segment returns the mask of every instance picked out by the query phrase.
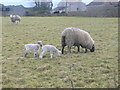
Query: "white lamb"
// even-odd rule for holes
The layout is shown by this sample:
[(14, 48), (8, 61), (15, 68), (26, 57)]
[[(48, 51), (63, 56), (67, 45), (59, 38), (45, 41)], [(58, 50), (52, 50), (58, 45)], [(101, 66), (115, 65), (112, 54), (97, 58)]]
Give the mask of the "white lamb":
[(24, 57), (26, 57), (28, 52), (30, 51), (34, 51), (34, 57), (37, 57), (38, 55), (38, 51), (39, 53), (40, 46), (42, 46), (42, 41), (38, 41), (38, 44), (25, 44)]
[(61, 52), (61, 51), (58, 50), (55, 46), (51, 45), (45, 45), (42, 47), (42, 51), (39, 57), (41, 60), (43, 57), (43, 56), (46, 52), (50, 52), (51, 59), (52, 57), (53, 59), (53, 55), (55, 55), (55, 54), (59, 56), (60, 56)]

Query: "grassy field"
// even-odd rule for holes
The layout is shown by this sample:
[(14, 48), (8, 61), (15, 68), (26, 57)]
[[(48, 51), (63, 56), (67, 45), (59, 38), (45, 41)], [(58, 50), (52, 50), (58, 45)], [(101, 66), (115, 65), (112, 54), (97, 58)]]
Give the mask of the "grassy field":
[[(117, 18), (101, 18), (79, 17), (22, 17), (22, 19), (21, 23), (17, 25), (13, 24), (11, 24), (9, 18), (7, 17), (2, 17), (2, 61), (1, 59), (2, 65), (2, 74), (3, 72), (2, 79), (2, 87), (5, 88), (60, 88), (73, 88), (71, 87), (78, 88), (113, 88), (118, 86), (118, 25)], [(23, 59), (24, 45), (24, 44), (31, 43), (37, 43), (37, 41), (44, 40), (43, 44), (51, 44), (55, 46), (60, 50), (61, 50), (61, 46), (60, 41), (61, 32), (68, 27), (74, 27), (82, 29), (88, 31), (94, 40), (95, 41), (96, 51), (92, 53), (90, 52), (86, 53), (82, 53), (85, 51), (84, 50), (83, 48), (80, 53), (77, 53), (77, 49), (76, 47), (72, 47), (72, 53), (70, 54), (67, 53), (67, 47), (65, 50), (66, 54), (61, 56), (62, 57), (55, 57), (51, 60), (48, 52), (42, 60), (41, 60), (37, 58), (33, 58), (33, 52), (29, 53), (27, 57)]]

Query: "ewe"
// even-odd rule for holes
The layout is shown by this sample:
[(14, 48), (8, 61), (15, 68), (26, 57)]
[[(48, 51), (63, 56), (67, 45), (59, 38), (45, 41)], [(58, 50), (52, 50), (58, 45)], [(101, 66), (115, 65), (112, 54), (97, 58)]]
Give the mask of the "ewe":
[(42, 41), (38, 41), (38, 44), (25, 44), (24, 57), (26, 57), (28, 52), (30, 51), (34, 51), (34, 57), (37, 57), (38, 55), (38, 51), (39, 53), (40, 46), (42, 46)]
[(59, 56), (60, 56), (61, 52), (61, 51), (58, 50), (55, 46), (51, 45), (45, 45), (42, 47), (42, 51), (39, 57), (41, 60), (43, 57), (43, 56), (46, 52), (50, 52), (50, 55), (52, 59), (54, 54), (55, 54)]
[(85, 52), (86, 54), (88, 48), (91, 52), (94, 52), (95, 50), (94, 40), (92, 39), (89, 33), (83, 30), (81, 30), (76, 28), (70, 27), (72, 28), (66, 28), (62, 33), (61, 38), (62, 52), (63, 55), (64, 51), (64, 47), (67, 46), (68, 48), (69, 53), (71, 53), (71, 47), (73, 46), (77, 46), (78, 48), (78, 53), (80, 51), (80, 47), (79, 49), (80, 45), (82, 48), (85, 48)]
[(21, 17), (18, 15), (10, 15), (11, 22), (17, 24), (21, 21)]

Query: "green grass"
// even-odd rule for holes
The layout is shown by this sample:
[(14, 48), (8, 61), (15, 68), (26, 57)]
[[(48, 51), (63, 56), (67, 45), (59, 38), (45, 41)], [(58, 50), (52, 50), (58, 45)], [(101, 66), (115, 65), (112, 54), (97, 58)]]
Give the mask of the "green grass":
[[(2, 20), (2, 42), (2, 73), (3, 73), (2, 77), (3, 83), (2, 81), (3, 88), (58, 88), (71, 88), (72, 86), (71, 81), (73, 82), (73, 86), (76, 88), (112, 88), (117, 87), (118, 83), (118, 25), (117, 18), (101, 18), (79, 17), (22, 17), (22, 19), (21, 23), (17, 25), (13, 24), (10, 24), (10, 21), (8, 17), (3, 17)], [(37, 41), (44, 40), (43, 44), (51, 44), (55, 46), (60, 50), (61, 50), (61, 46), (60, 41), (61, 32), (68, 27), (74, 27), (82, 29), (88, 31), (94, 40), (95, 41), (96, 51), (92, 53), (90, 52), (86, 53), (82, 53), (85, 51), (83, 50), (82, 49), (80, 53), (77, 53), (77, 49), (76, 47), (72, 47), (72, 53), (63, 55), (60, 57), (56, 57), (52, 59), (50, 59), (50, 57), (49, 53), (45, 55), (45, 57), (41, 60), (37, 58), (33, 58), (33, 52), (29, 53), (27, 57), (23, 59), (24, 45), (24, 44), (31, 43), (36, 43)], [(67, 52), (67, 48), (66, 47), (65, 52)], [(71, 72), (70, 69), (70, 65), (71, 67)]]

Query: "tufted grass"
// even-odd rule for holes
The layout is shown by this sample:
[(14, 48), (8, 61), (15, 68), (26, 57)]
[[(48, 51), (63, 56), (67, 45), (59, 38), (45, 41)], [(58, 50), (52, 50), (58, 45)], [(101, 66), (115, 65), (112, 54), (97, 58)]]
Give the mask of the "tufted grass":
[[(11, 25), (9, 21), (10, 21), (8, 17), (2, 17), (2, 61), (1, 59), (2, 65), (2, 84), (3, 88), (72, 88), (72, 84), (74, 88), (114, 88), (118, 86), (118, 25), (117, 18), (101, 18), (79, 17), (22, 17), (22, 19), (21, 23), (17, 25), (12, 24)], [(44, 40), (43, 44), (51, 44), (55, 46), (60, 50), (61, 50), (60, 37), (62, 31), (68, 27), (74, 27), (82, 29), (88, 31), (92, 37), (95, 41), (96, 49), (96, 51), (92, 53), (91, 52), (85, 53), (83, 48), (80, 53), (77, 53), (77, 49), (76, 47), (72, 47), (72, 53), (70, 54), (67, 53), (67, 47), (65, 50), (66, 54), (61, 56), (62, 57), (55, 57), (51, 60), (48, 52), (42, 60), (41, 60), (37, 58), (33, 58), (33, 52), (29, 53), (27, 57), (23, 59), (24, 44), (31, 43), (36, 43), (37, 41)]]

